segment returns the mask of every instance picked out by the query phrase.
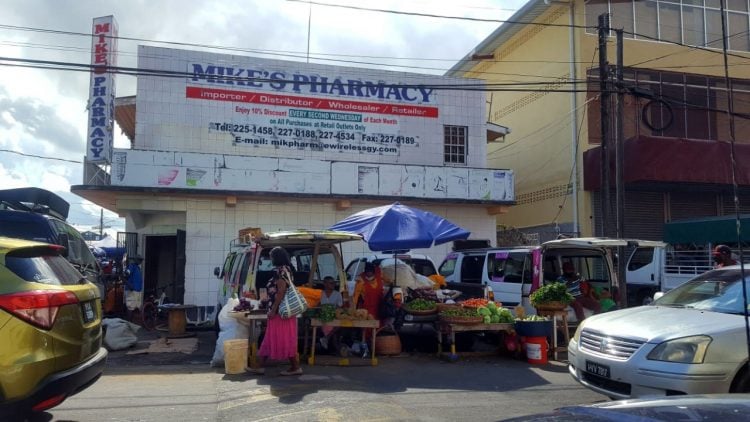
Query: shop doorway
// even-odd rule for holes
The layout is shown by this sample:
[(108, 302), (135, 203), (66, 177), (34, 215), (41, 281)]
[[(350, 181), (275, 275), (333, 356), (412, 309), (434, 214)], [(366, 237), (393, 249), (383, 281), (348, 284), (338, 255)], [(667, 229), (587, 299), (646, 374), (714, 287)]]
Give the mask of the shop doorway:
[(176, 235), (150, 235), (146, 236), (145, 246), (144, 291), (146, 295), (153, 294), (158, 299), (163, 291), (171, 303), (183, 303), (185, 288), (184, 270), (185, 264), (185, 231), (178, 230)]

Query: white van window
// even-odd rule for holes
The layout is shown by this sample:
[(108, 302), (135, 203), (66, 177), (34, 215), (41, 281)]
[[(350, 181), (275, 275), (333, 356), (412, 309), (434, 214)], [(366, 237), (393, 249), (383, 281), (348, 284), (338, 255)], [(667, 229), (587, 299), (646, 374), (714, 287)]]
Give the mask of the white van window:
[(347, 280), (355, 280), (359, 273), (359, 268), (362, 267), (363, 269), (364, 262), (367, 260), (364, 258), (351, 261), (349, 265), (346, 270)]
[(457, 260), (457, 256), (450, 256), (441, 264), (438, 271), (441, 276), (450, 276), (454, 274)]
[(480, 255), (465, 255), (461, 262), (461, 278), (460, 282), (465, 283), (475, 283), (480, 284), (482, 281), (482, 273), (484, 268), (485, 254)]
[(604, 282), (608, 284), (610, 283), (609, 271), (608, 266), (603, 256), (563, 256), (561, 258), (563, 263), (568, 262), (573, 264), (577, 273), (581, 276), (582, 279), (592, 282)]
[(651, 263), (653, 259), (654, 248), (642, 248), (640, 247), (635, 249), (632, 255), (628, 264), (628, 271), (632, 271), (637, 270)]
[(493, 281), (497, 282), (516, 283), (531, 283), (530, 264), (530, 254), (523, 252), (492, 252), (488, 254), (488, 278)]

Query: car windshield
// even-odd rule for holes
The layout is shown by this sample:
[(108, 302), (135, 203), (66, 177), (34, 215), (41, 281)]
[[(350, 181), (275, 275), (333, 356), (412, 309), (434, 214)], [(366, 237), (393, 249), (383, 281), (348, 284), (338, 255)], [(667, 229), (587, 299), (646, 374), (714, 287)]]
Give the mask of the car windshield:
[[(659, 306), (680, 307), (699, 309), (716, 312), (736, 314), (744, 314), (743, 304), (744, 304), (740, 270), (714, 270), (703, 274), (668, 292), (652, 304)], [(750, 290), (750, 278), (746, 278), (745, 283)]]

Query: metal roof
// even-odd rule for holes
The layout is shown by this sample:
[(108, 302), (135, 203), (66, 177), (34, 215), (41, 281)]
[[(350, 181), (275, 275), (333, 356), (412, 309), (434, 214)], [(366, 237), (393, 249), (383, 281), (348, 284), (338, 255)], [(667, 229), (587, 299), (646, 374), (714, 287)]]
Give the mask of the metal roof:
[[(496, 49), (503, 44), (520, 31), (526, 27), (525, 22), (532, 22), (554, 5), (552, 4), (546, 4), (546, 0), (530, 0), (508, 19), (507, 22), (502, 24), (485, 39), (446, 72), (445, 76), (461, 77), (473, 67), (478, 64), (481, 60), (473, 60), (471, 56), (478, 55), (494, 54)], [(513, 21), (522, 23), (508, 23)]]
[(129, 96), (127, 97), (119, 97), (115, 99), (115, 119), (118, 125), (131, 142), (132, 146), (135, 137), (136, 115), (136, 96)]

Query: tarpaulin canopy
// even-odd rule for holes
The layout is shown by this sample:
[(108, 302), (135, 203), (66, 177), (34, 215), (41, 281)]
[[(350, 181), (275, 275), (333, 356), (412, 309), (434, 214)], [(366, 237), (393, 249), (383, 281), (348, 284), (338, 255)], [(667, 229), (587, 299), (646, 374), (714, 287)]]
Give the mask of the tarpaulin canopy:
[[(698, 219), (693, 219), (669, 222), (664, 225), (664, 241), (670, 244), (687, 243), (696, 243), (700, 244), (715, 243), (737, 243), (736, 217), (732, 214), (731, 216), (709, 217)], [(750, 240), (750, 215), (741, 215), (741, 238), (745, 241)]]
[(434, 245), (467, 238), (471, 233), (446, 219), (433, 213), (416, 208), (408, 207), (397, 202), (389, 205), (368, 209), (352, 215), (330, 227), (331, 230), (343, 231), (362, 235), (371, 250), (375, 251), (406, 250), (416, 248), (428, 248)]

